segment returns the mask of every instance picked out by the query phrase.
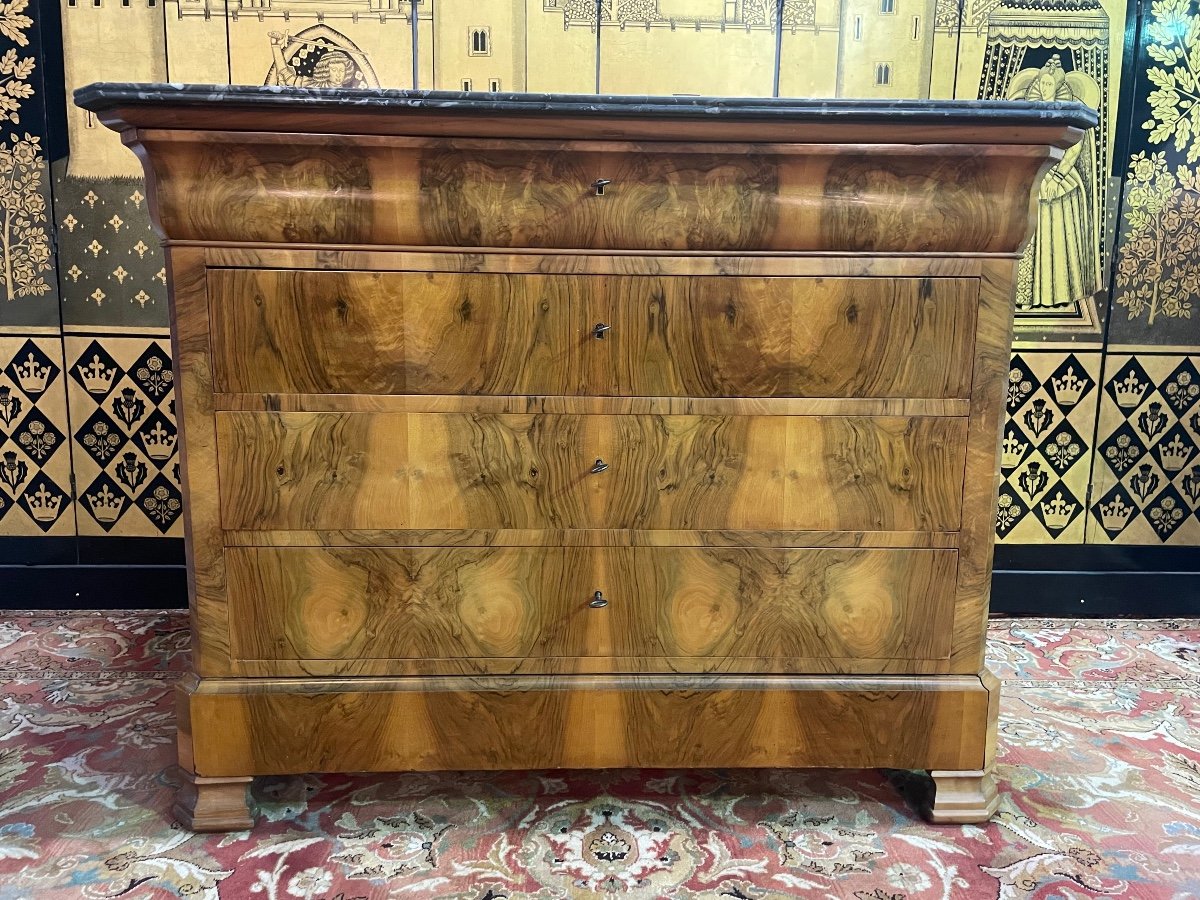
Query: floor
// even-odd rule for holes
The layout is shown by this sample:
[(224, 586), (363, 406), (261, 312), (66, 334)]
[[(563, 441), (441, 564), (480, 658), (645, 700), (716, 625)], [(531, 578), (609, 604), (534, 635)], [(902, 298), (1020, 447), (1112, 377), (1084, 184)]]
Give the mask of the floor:
[(0, 900), (76, 897), (352, 900), (394, 897), (499, 900), (503, 898), (853, 898), (859, 900), (1030, 898), (1061, 900), (1114, 896), (1144, 900), (1200, 898), (1200, 621), (997, 620), (990, 631), (990, 665), (1004, 681), (998, 774), (1002, 798), (999, 815), (987, 827), (932, 827), (915, 818), (910, 803), (924, 782), (910, 773), (803, 771), (534, 773), (308, 777), (262, 781), (254, 787), (261, 823), (253, 833), (195, 837), (174, 827), (168, 814), (174, 785), (172, 683), (187, 662), (186, 618), (178, 613), (123, 612), (104, 614), (0, 613)]

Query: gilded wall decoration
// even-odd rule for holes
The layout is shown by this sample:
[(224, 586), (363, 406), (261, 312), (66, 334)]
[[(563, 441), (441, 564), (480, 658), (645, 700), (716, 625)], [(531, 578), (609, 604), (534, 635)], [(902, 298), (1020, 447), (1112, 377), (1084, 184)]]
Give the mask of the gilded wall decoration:
[(68, 393), (71, 415), (79, 533), (85, 535), (182, 536), (180, 478), (171, 358), (168, 338), (104, 337), (68, 336), (65, 341), (66, 358), (70, 364)]
[(70, 495), (72, 460), (67, 436), (69, 429), (63, 374), (62, 346), (59, 337), (0, 336), (0, 535), (74, 535), (75, 521)]
[(1043, 352), (1023, 351), (1013, 354), (1006, 395), (1006, 417), (1001, 447), (1002, 482), (997, 505), (997, 539), (1004, 543), (1083, 543), (1085, 529), (1085, 507), (1092, 465), (1092, 437), (1097, 408), (1102, 355), (1098, 352)]
[[(1127, 343), (1200, 344), (1191, 310), (1198, 292), (1197, 210), (1197, 0), (1162, 0), (1149, 6), (1133, 106), (1116, 115), (1128, 10), (1125, 0), (601, 0), (394, 0), (286, 0), (229, 4), (206, 0), (137, 0), (124, 3), (61, 0), (65, 60), (39, 60), (36, 17), (20, 1), (0, 8), (0, 167), (28, 165), (22, 189), (5, 196), (5, 209), (37, 211), (31, 155), (45, 157), (39, 84), (43, 65), (62, 66), (68, 90), (99, 79), (555, 91), (771, 95), (808, 96), (915, 97), (1009, 97), (1079, 99), (1099, 109), (1101, 129), (1054, 169), (1041, 194), (1038, 234), (1022, 264), (1018, 324), (1043, 330), (1073, 328), (1098, 342), (1113, 238), (1119, 237), (1112, 332)], [(0, 534), (180, 535), (174, 416), (169, 387), (164, 262), (148, 216), (139, 164), (115, 135), (69, 104), (70, 156), (40, 169), (39, 196), (55, 191), (53, 219), (43, 207), (41, 229), (58, 242), (57, 270), (24, 223), (13, 226), (12, 279), (0, 308), (0, 506)], [(1005, 543), (1200, 543), (1195, 494), (1200, 493), (1200, 458), (1172, 468), (1198, 440), (1191, 416), (1174, 410), (1195, 383), (1182, 355), (1122, 354), (1104, 370), (1099, 344), (1064, 350), (1019, 349), (1013, 358), (996, 531)], [(25, 391), (11, 366), (28, 343), (50, 362), (45, 391)], [(1130, 361), (1158, 394), (1126, 413), (1116, 390)], [(1131, 122), (1136, 147), (1112, 171), (1118, 121)], [(16, 333), (24, 325), (57, 326), (62, 315), (66, 338)], [(1119, 228), (1105, 215), (1118, 205), (1122, 175), (1130, 179)], [(20, 282), (41, 277), (48, 292), (20, 296)], [(72, 467), (78, 498), (70, 503)]]
[(1200, 345), (1200, 328), (1193, 318), (1195, 300), (1200, 293), (1200, 229), (1197, 225), (1200, 202), (1200, 105), (1200, 4), (1193, 0), (1156, 0), (1147, 11), (1132, 108), (1131, 155), (1127, 166), (1109, 343), (1141, 348), (1151, 345), (1178, 347)]
[(1200, 545), (1200, 355), (1113, 353), (1106, 358), (1093, 477), (1094, 487), (1088, 541), (1098, 543)]
[(1123, 289), (1116, 298), (1117, 304), (1127, 310), (1127, 319), (1141, 319), (1151, 328), (1159, 317), (1191, 319), (1194, 298), (1200, 295), (1200, 189), (1197, 172), (1184, 165), (1169, 168), (1164, 153), (1139, 152), (1130, 162), (1126, 185), (1128, 210), (1125, 222), (1124, 240), (1116, 274), (1116, 286)]
[(1124, 35), (1124, 6), (1098, 0), (991, 0), (966, 4), (964, 11), (965, 58), (971, 59), (979, 38), (986, 40), (976, 78), (978, 98), (1079, 101), (1098, 111), (1099, 127), (1085, 136), (1048, 174), (1040, 188), (1037, 229), (1020, 262), (1016, 296), (1019, 327), (1084, 329), (1098, 333), (1111, 235), (1105, 218), (1112, 186), (1109, 173), (1117, 97), (1113, 86), (1120, 83), (1120, 41)]
[(36, 26), (28, 11), (28, 0), (13, 0), (0, 5), (0, 200), (0, 290), (0, 328), (57, 324), (57, 315), (47, 165), (41, 133), (43, 113), (38, 72), (37, 47), (30, 43)]

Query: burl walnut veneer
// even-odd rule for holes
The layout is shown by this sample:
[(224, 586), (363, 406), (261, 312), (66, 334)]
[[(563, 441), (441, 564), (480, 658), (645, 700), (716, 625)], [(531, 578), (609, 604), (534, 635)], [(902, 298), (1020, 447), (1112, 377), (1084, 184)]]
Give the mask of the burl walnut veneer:
[(1042, 176), (1096, 119), (1079, 104), (715, 100), (95, 85), (75, 95), (144, 160), (152, 211), (168, 248), (196, 672), (179, 685), (180, 818), (198, 831), (249, 827), (245, 784), (255, 775), (334, 771), (591, 767), (793, 766), (929, 769), (937, 788), (927, 813), (936, 822), (982, 821), (997, 805), (990, 774), (999, 685), (983, 667), (1000, 419), (1010, 346), (1012, 281)]

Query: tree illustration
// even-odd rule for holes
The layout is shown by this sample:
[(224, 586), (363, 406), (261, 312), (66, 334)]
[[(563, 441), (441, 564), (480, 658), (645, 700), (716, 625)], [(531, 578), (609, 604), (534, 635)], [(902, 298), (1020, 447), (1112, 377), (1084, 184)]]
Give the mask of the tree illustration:
[(1127, 226), (1117, 268), (1116, 284), (1125, 290), (1116, 302), (1127, 308), (1130, 320), (1147, 314), (1147, 325), (1152, 325), (1158, 315), (1173, 318), (1191, 318), (1192, 298), (1200, 293), (1200, 190), (1196, 172), (1181, 164), (1173, 174), (1167, 165), (1164, 153), (1138, 153), (1131, 160), (1127, 183)]
[[(47, 210), (43, 187), (43, 163), (40, 139), (29, 134), (22, 137), (11, 133), (9, 141), (0, 143), (0, 251), (2, 255), (4, 282), (9, 302), (19, 296), (43, 295), (51, 289), (43, 274), (52, 268), (50, 237), (46, 226)], [(20, 124), (20, 102), (34, 95), (29, 80), (35, 66), (34, 57), (19, 58), (16, 49), (10, 48), (0, 58), (0, 121)], [(22, 47), (30, 44), (26, 32), (32, 25), (32, 19), (24, 13), (29, 0), (11, 0), (0, 4), (0, 34)]]
[[(33, 87), (27, 82), (35, 67), (35, 60), (31, 56), (20, 60), (15, 49), (10, 48), (0, 59), (0, 119), (6, 120), (14, 124), (19, 124), (20, 120), (19, 115), (20, 101), (33, 96)], [(11, 37), (10, 30), (5, 26), (11, 22), (0, 14), (0, 28), (6, 36)]]
[(1189, 15), (1193, 0), (1155, 0), (1150, 7), (1154, 18), (1147, 27), (1150, 40), (1146, 48), (1148, 55), (1162, 66), (1147, 69), (1147, 77), (1156, 86), (1148, 98), (1152, 118), (1143, 123), (1143, 128), (1150, 131), (1149, 142), (1158, 145), (1173, 137), (1175, 151), (1186, 152), (1187, 163), (1200, 161), (1200, 15)]

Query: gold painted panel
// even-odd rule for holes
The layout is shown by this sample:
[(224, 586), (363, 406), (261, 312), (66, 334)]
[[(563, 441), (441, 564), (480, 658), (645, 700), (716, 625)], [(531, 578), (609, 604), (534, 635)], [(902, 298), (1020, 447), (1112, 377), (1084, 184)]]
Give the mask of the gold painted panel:
[(1099, 335), (1098, 303), (1103, 304), (1114, 235), (1109, 211), (1119, 195), (1120, 179), (1109, 176), (1116, 130), (1126, 11), (1125, 0), (965, 0), (957, 51), (957, 95), (964, 98), (1047, 100), (1078, 100), (1098, 110), (1101, 123), (1046, 176), (1040, 189), (1037, 229), (1022, 259), (1017, 282), (1017, 328), (1068, 329)]
[(66, 357), (70, 366), (67, 389), (74, 431), (72, 444), (78, 497), (76, 517), (80, 535), (182, 536), (182, 502), (169, 337), (97, 337), (68, 335), (65, 339)]
[(1009, 376), (1001, 460), (1002, 483), (999, 492), (997, 512), (997, 537), (1000, 542), (1014, 544), (1047, 543), (1076, 544), (1084, 542), (1088, 485), (1092, 467), (1092, 435), (1099, 398), (1101, 352), (1014, 352)]
[(727, 3), (721, 0), (606, 0), (601, 3), (599, 92), (617, 94), (681, 94), (743, 96), (772, 96), (774, 88), (776, 3), (770, 2)]
[(1200, 354), (1112, 354), (1107, 356), (1099, 415), (1099, 427), (1093, 474), (1093, 502), (1087, 536), (1088, 543), (1200, 545)]
[(75, 534), (75, 515), (70, 499), (71, 457), (61, 342), (57, 336), (26, 336), (0, 335), (0, 536), (27, 535), (69, 536)]

